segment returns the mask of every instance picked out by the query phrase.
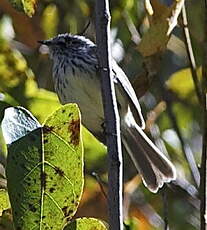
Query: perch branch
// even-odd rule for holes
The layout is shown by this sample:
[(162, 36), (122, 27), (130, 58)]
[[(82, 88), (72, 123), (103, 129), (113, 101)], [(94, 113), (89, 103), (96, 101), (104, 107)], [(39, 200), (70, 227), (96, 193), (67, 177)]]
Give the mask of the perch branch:
[(206, 96), (207, 88), (207, 34), (206, 36), (207, 30), (207, 1), (205, 0), (204, 2), (205, 6), (204, 11), (205, 18), (203, 19), (205, 20), (204, 25), (204, 33), (205, 35), (203, 45), (203, 56), (202, 75), (202, 96), (203, 106), (202, 104), (203, 110), (203, 141), (202, 152), (201, 167), (200, 171), (201, 175), (200, 184), (200, 197), (201, 201), (200, 210), (200, 220), (201, 224), (200, 225), (200, 229), (203, 230), (207, 229), (207, 187), (206, 189), (207, 183), (207, 100)]
[(97, 50), (97, 54), (99, 65), (99, 69), (101, 77), (101, 82), (103, 103), (104, 109), (106, 132), (106, 140), (108, 151), (108, 182), (109, 186), (108, 191), (109, 224), (109, 230), (123, 230), (122, 194), (122, 180), (123, 182), (122, 161), (121, 143), (120, 132), (120, 126), (119, 117), (116, 100), (115, 90), (113, 81), (112, 70), (111, 54), (110, 45), (110, 21), (109, 4), (107, 0), (96, 0), (96, 28)]

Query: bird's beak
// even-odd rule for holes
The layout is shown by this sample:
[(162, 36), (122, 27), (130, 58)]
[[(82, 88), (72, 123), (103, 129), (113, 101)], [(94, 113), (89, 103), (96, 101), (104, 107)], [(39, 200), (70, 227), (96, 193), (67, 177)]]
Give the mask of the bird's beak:
[(52, 42), (49, 40), (41, 40), (37, 41), (37, 42), (43, 45), (44, 45), (48, 46), (51, 45)]

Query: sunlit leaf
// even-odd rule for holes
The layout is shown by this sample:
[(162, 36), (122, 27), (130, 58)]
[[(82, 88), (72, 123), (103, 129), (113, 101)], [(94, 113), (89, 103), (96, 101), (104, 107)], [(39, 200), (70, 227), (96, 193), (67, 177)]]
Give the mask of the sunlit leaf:
[(25, 60), (21, 54), (21, 53), (16, 50), (12, 50), (9, 45), (5, 40), (1, 39), (0, 40), (0, 91), (4, 92), (5, 91), (14, 87), (19, 86), (19, 84), (23, 82), (27, 79), (28, 75), (28, 68)]
[[(184, 69), (173, 74), (167, 82), (167, 87), (176, 93), (182, 98), (187, 98), (187, 99), (195, 102), (196, 98), (195, 93), (195, 88), (191, 73), (191, 71), (188, 67), (188, 69)], [(198, 72), (199, 79), (201, 76), (201, 69), (198, 69), (197, 74)]]
[(8, 42), (2, 39), (1, 41), (0, 39), (0, 94), (0, 100), (9, 104), (13, 106), (21, 105), (25, 107), (28, 105), (28, 99), (26, 94), (25, 96), (25, 86), (27, 82), (33, 80), (34, 83), (34, 76), (31, 70), (28, 66), (26, 61), (19, 51), (13, 49), (9, 46)]
[(107, 165), (106, 158), (106, 150), (107, 152), (106, 146), (99, 142), (87, 129), (83, 127), (83, 138), (84, 150), (85, 154), (84, 157), (86, 164), (85, 163), (85, 168), (89, 171), (95, 171), (98, 173), (105, 172), (106, 170)]
[(183, 0), (175, 1), (174, 1), (172, 5), (168, 7), (163, 4), (161, 4), (158, 0), (154, 0), (150, 2), (152, 7), (151, 14), (152, 12), (152, 16), (150, 16), (150, 27), (147, 32), (146, 32), (142, 38), (141, 42), (139, 43), (138, 48), (139, 52), (144, 56), (150, 56), (161, 51), (165, 50), (168, 42), (169, 40), (169, 36), (174, 27), (177, 25), (177, 19), (181, 11), (182, 6), (184, 2)]
[[(82, 192), (83, 186), (83, 148), (81, 134), (80, 117), (80, 113), (76, 104), (69, 104), (69, 106), (63, 106), (50, 116), (47, 119), (44, 124), (44, 134), (45, 150), (50, 151), (54, 150), (55, 156), (47, 156), (49, 161), (49, 157), (53, 158), (54, 157), (54, 161), (57, 161), (56, 165), (60, 164), (64, 162), (62, 170), (67, 177), (69, 182), (63, 180), (63, 187), (68, 183), (68, 188), (61, 188), (65, 191), (65, 196), (67, 196), (67, 199), (70, 206), (64, 204), (64, 213), (67, 218), (72, 217), (76, 210), (79, 203)], [(55, 141), (52, 141), (52, 139), (56, 139), (58, 136), (59, 140), (65, 144), (68, 143), (68, 149), (63, 146), (62, 150), (57, 149), (58, 147)], [(59, 156), (56, 154), (59, 150)], [(72, 189), (70, 188), (72, 183)]]
[(41, 122), (43, 122), (49, 114), (50, 114), (55, 110), (60, 107), (60, 104), (57, 95), (53, 92), (43, 89), (38, 88), (37, 84), (34, 80), (33, 78), (28, 78), (26, 82), (25, 83), (25, 97), (27, 98), (27, 102), (28, 108), (38, 119)]
[(189, 107), (185, 107), (182, 105), (178, 103), (174, 103), (173, 108), (174, 113), (177, 119), (178, 124), (180, 128), (180, 129), (184, 131), (185, 130), (191, 133), (191, 131), (190, 127), (192, 126), (193, 118), (193, 112)]
[[(7, 147), (5, 141), (3, 137), (2, 129), (0, 125), (0, 163), (1, 163), (0, 166), (1, 166), (1, 164), (6, 165), (7, 149)], [(2, 172), (1, 167), (0, 168), (0, 176), (1, 178), (1, 174)]]
[(57, 31), (57, 27), (59, 22), (58, 10), (55, 4), (49, 4), (44, 10), (42, 17), (42, 23), (41, 23), (43, 30), (45, 34), (45, 38), (50, 38), (56, 35)]
[(121, 3), (123, 8), (127, 9), (125, 10), (130, 10), (134, 5), (134, 0), (122, 0)]
[(73, 221), (73, 222), (67, 225), (64, 229), (65, 230), (107, 230), (106, 224), (105, 224), (101, 221), (97, 219), (93, 218), (80, 218)]
[(20, 11), (24, 12), (26, 14), (31, 17), (35, 12), (36, 4), (37, 4), (37, 0), (9, 0), (13, 6), (15, 8)]
[[(36, 127), (30, 123), (35, 123), (36, 120), (31, 121), (31, 115), (27, 112), (24, 113), (25, 116), (16, 116), (16, 114), (6, 113), (4, 122), (9, 123), (15, 133), (15, 123), (19, 129), (22, 125), (23, 131), (18, 131), (14, 139), (9, 130), (6, 136), (7, 131), (4, 128), (4, 134), (7, 143), (11, 143), (9, 149), (6, 174), (8, 179), (8, 190), (14, 217), (14, 222), (16, 229), (20, 228), (25, 230), (32, 229), (44, 229), (48, 228), (61, 229), (65, 224), (75, 213), (79, 203), (83, 187), (83, 151), (80, 130), (80, 114), (78, 108), (75, 104), (69, 104), (62, 107), (49, 116), (41, 128), (36, 122)], [(25, 124), (29, 123), (29, 133), (25, 132)], [(19, 108), (12, 108), (18, 111)], [(21, 115), (22, 109), (19, 110)], [(24, 132), (27, 134), (24, 137)]]
[(8, 193), (6, 190), (2, 189), (0, 189), (0, 216), (1, 216), (3, 211), (9, 208), (10, 208), (10, 204), (9, 200)]
[[(142, 229), (140, 228), (144, 226), (139, 227), (140, 220), (139, 222), (138, 219), (134, 217), (131, 218), (126, 220), (125, 221), (125, 229), (123, 230), (131, 229), (129, 230), (133, 230)], [(145, 229), (148, 229), (148, 226), (145, 225), (145, 227), (144, 225)]]
[(2, 122), (2, 127), (3, 133), (6, 143), (6, 144), (10, 144), (14, 142), (28, 134), (30, 132), (40, 127), (40, 125), (36, 119), (25, 109), (20, 107), (10, 107), (5, 110), (5, 113), (4, 118)]
[(60, 107), (60, 103), (59, 102), (56, 94), (52, 92), (43, 89), (39, 89), (33, 96), (34, 97), (28, 98), (29, 105), (28, 103), (28, 107), (29, 109), (41, 122), (45, 120), (45, 119), (51, 112)]

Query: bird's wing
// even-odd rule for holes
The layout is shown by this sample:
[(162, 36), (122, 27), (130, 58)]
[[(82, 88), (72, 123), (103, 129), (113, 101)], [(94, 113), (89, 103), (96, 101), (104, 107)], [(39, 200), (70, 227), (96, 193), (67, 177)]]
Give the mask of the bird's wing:
[[(141, 112), (141, 108), (139, 103), (135, 92), (129, 80), (123, 71), (113, 59), (112, 67), (113, 65), (114, 80), (116, 84), (116, 91), (118, 91), (118, 95), (117, 95), (120, 106), (122, 106), (124, 102), (126, 104), (125, 100), (126, 101), (127, 99), (129, 103), (128, 104), (130, 107), (130, 109), (138, 125), (143, 129), (145, 128), (145, 122)], [(124, 101), (119, 101), (120, 97), (121, 95), (124, 99)]]

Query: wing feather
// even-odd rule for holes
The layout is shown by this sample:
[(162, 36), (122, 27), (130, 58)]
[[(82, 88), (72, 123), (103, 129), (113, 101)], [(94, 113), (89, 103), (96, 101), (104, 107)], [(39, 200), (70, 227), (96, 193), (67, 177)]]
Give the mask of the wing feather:
[[(128, 106), (126, 108), (127, 110), (129, 105), (131, 110), (131, 111), (138, 125), (143, 129), (145, 128), (145, 122), (142, 114), (140, 105), (135, 92), (129, 80), (123, 71), (113, 59), (112, 67), (113, 65), (114, 80), (116, 84), (116, 88), (118, 101), (121, 107), (126, 106)], [(126, 101), (130, 102), (128, 103), (130, 104), (126, 105)]]

